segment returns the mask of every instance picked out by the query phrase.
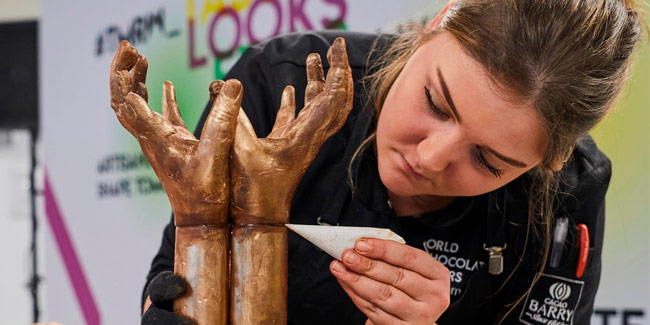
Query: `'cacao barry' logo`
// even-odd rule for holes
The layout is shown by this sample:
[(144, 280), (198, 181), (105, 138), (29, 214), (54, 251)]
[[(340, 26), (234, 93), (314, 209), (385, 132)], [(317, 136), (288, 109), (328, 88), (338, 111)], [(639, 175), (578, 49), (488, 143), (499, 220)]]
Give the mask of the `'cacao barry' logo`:
[(571, 289), (569, 285), (565, 283), (560, 282), (556, 282), (550, 286), (549, 291), (550, 294), (553, 299), (563, 301), (569, 298), (571, 294)]

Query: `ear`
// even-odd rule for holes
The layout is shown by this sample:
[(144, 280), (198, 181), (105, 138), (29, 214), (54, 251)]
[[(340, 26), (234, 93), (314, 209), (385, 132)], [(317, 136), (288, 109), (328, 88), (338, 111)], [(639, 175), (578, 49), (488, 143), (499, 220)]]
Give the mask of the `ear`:
[(456, 5), (456, 1), (454, 0), (450, 0), (447, 4), (431, 21), (427, 26), (425, 30), (427, 33), (436, 28), (441, 22), (447, 13), (449, 9), (455, 6)]

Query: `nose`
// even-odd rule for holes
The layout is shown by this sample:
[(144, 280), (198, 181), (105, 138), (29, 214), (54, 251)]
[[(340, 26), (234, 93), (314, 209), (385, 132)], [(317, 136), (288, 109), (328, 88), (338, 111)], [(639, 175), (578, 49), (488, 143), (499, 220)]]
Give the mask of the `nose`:
[(419, 159), (417, 163), (417, 167), (426, 172), (439, 172), (448, 168), (456, 159), (459, 155), (461, 148), (461, 136), (456, 132), (451, 132), (453, 133), (441, 134), (438, 133), (430, 135), (423, 139), (418, 143), (416, 151)]

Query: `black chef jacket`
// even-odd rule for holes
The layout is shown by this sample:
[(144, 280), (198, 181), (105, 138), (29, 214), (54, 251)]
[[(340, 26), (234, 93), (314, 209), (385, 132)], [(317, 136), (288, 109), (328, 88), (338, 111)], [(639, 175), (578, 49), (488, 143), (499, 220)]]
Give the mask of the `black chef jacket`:
[[(493, 324), (509, 309), (508, 305), (525, 295), (524, 299), (507, 317), (503, 324), (588, 324), (599, 280), (604, 219), (604, 198), (611, 174), (611, 163), (588, 136), (579, 141), (570, 160), (561, 172), (561, 194), (558, 201), (556, 217), (568, 217), (570, 225), (559, 267), (553, 268), (547, 266), (536, 285), (529, 291), (532, 282), (540, 267), (542, 244), (528, 226), (528, 190), (530, 176), (525, 174), (498, 190), (475, 197), (460, 197), (444, 209), (410, 217), (397, 217), (387, 202), (387, 193), (378, 176), (376, 159), (372, 150), (367, 150), (352, 166), (353, 191), (348, 181), (348, 165), (354, 152), (375, 125), (374, 111), (362, 84), (362, 79), (367, 73), (369, 50), (377, 35), (339, 31), (322, 31), (286, 35), (253, 46), (245, 52), (226, 77), (241, 80), (244, 90), (243, 107), (259, 137), (265, 137), (271, 131), (280, 102), (282, 90), (287, 85), (294, 85), (296, 92), (296, 106), (300, 109), (303, 105), (306, 82), (305, 59), (310, 52), (320, 53), (326, 73), (329, 66), (325, 59), (327, 50), (337, 36), (345, 37), (355, 86), (354, 107), (342, 129), (327, 140), (301, 181), (294, 196), (290, 216), (291, 223), (383, 227), (390, 228), (405, 238), (407, 244), (426, 251), (450, 269), (451, 277), (451, 304), (437, 324)], [(288, 319), (290, 324), (363, 324), (366, 318), (350, 300), (329, 271), (331, 257), (297, 235), (289, 232), (289, 249)], [(165, 229), (160, 250), (153, 260), (146, 284), (159, 272), (173, 269), (175, 233), (172, 219)], [(583, 277), (576, 279), (578, 245), (576, 225), (581, 223), (588, 226), (590, 239), (589, 258)], [(487, 272), (488, 253), (484, 248), (485, 244), (504, 246), (504, 271), (498, 276)], [(391, 36), (384, 35), (378, 38), (378, 54), (390, 44)], [(199, 135), (209, 109), (208, 104), (196, 131)]]

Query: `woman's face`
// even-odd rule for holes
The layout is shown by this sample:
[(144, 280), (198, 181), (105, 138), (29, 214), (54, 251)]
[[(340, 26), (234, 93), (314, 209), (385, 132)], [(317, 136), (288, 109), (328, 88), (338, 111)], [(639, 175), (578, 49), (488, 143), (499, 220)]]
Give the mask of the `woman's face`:
[(545, 145), (545, 139), (537, 112), (530, 104), (515, 104), (504, 97), (487, 77), (485, 69), (465, 53), (461, 46), (450, 33), (445, 31), (438, 34), (418, 48), (409, 60), (389, 91), (381, 111), (377, 128), (377, 146), (378, 166), (381, 180), (391, 193), (401, 196), (472, 196), (486, 193), (502, 186), (540, 163)]

